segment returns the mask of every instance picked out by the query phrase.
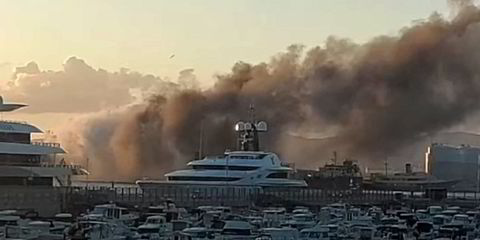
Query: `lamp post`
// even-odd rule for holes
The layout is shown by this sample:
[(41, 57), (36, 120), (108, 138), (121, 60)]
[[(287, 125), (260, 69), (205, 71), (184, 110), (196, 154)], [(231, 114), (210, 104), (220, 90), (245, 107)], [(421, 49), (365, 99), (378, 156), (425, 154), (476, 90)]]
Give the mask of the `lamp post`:
[(478, 201), (478, 197), (480, 190), (480, 155), (477, 154), (477, 169), (476, 176), (477, 174), (476, 189), (476, 199), (474, 200)]

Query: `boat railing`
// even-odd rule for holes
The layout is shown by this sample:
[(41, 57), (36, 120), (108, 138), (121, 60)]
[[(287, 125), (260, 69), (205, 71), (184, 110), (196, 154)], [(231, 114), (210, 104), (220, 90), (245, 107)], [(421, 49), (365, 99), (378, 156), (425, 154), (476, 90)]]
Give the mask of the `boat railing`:
[(60, 148), (60, 143), (50, 142), (36, 141), (32, 141), (31, 144), (33, 145), (42, 146), (49, 147), (53, 147)]
[(45, 162), (37, 163), (33, 163), (24, 162), (20, 163), (16, 163), (0, 164), (0, 166), (9, 166), (28, 167), (34, 167), (53, 168), (59, 168), (70, 169), (79, 173), (86, 174), (88, 174), (88, 171), (80, 165), (76, 164), (58, 163)]
[(76, 164), (56, 163), (41, 163), (40, 166), (43, 167), (49, 167), (54, 168), (58, 167), (71, 169), (78, 170), (79, 170), (84, 168), (80, 165)]
[(293, 163), (282, 162), (279, 164), (283, 167), (287, 167), (293, 169), (295, 169), (295, 164)]
[(11, 123), (20, 124), (24, 124), (28, 125), (28, 122), (24, 121), (16, 120), (0, 120), (0, 123)]

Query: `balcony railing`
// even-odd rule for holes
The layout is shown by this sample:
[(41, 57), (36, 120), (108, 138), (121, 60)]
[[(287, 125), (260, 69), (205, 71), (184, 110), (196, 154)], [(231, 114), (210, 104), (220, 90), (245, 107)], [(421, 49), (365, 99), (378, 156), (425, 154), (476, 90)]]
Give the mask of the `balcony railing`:
[(34, 167), (53, 168), (57, 168), (70, 169), (76, 175), (87, 175), (89, 174), (87, 170), (80, 165), (75, 164), (59, 163), (53, 164), (55, 163), (47, 162), (10, 162), (4, 163), (6, 162), (0, 162), (0, 166), (19, 167)]
[(16, 120), (0, 120), (0, 123), (13, 123), (20, 124), (24, 124), (28, 125), (28, 122), (24, 121)]
[(30, 143), (33, 145), (42, 146), (49, 147), (53, 147), (60, 148), (60, 144), (59, 143), (49, 142), (33, 141)]
[(82, 169), (84, 168), (80, 165), (74, 164), (61, 164), (45, 163), (46, 162), (40, 164), (41, 168), (42, 167), (59, 168), (57, 167), (72, 169)]

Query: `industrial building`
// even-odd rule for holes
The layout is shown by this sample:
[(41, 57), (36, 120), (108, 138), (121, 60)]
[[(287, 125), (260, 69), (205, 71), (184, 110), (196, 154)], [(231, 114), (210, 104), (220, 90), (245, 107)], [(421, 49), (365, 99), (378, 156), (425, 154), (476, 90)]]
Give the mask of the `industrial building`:
[(458, 180), (459, 182), (455, 185), (455, 189), (459, 190), (474, 191), (478, 191), (480, 188), (480, 183), (479, 179), (480, 175), (480, 147), (475, 147), (468, 145), (461, 145), (457, 146), (434, 143), (429, 146), (426, 153), (425, 171), (439, 179), (446, 180)]

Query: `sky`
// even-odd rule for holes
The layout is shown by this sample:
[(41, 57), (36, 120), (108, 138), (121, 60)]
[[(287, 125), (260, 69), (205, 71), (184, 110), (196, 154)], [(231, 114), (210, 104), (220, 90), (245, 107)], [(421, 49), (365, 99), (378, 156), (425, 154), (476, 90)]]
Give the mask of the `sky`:
[[(427, 18), (434, 10), (448, 17), (448, 1), (436, 0), (361, 0), (338, 0), (332, 1), (310, 0), (229, 0), (144, 0), (140, 1), (112, 0), (55, 1), (51, 0), (0, 0), (0, 83), (4, 84), (11, 79), (14, 68), (34, 60), (42, 70), (60, 70), (68, 58), (76, 56), (95, 68), (117, 71), (121, 68), (127, 68), (146, 74), (152, 74), (165, 79), (176, 79), (179, 71), (192, 67), (202, 86), (207, 87), (213, 83), (215, 74), (227, 72), (236, 61), (256, 63), (265, 61), (292, 44), (303, 44), (309, 47), (323, 44), (329, 35), (348, 38), (361, 43), (381, 34), (394, 35), (402, 28), (417, 20)], [(18, 116), (50, 129), (55, 124), (50, 113), (42, 115), (19, 112)], [(63, 118), (62, 113), (55, 113)]]

